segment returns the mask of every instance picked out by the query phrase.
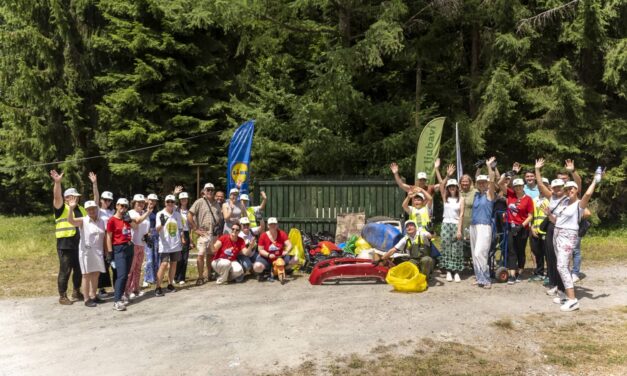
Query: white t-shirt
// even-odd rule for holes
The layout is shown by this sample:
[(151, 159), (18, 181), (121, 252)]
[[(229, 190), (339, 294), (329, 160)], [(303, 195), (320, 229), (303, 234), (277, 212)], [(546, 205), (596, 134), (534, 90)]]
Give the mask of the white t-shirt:
[(443, 214), (443, 223), (449, 223), (456, 224), (459, 222), (460, 206), (460, 202), (458, 198), (449, 197), (444, 205)]
[(259, 234), (259, 227), (254, 227), (256, 228), (251, 228), (249, 234), (247, 235), (242, 231), (241, 230), (238, 236), (243, 239), (244, 239), (246, 245), (248, 246), (250, 243), (255, 237), (255, 236)]
[(188, 209), (183, 209), (179, 208), (177, 209), (181, 215), (181, 220), (183, 227), (183, 231), (189, 231), (188, 220), (187, 222)]
[(558, 208), (555, 213), (556, 217), (557, 217), (555, 227), (562, 229), (579, 230), (579, 223), (583, 214), (584, 210), (579, 207), (579, 200), (574, 203), (564, 207), (565, 208)]
[[(131, 232), (132, 236), (132, 241), (135, 245), (142, 246), (146, 246), (146, 245), (143, 239), (144, 235), (149, 232), (150, 226), (150, 221), (147, 215), (146, 219), (137, 225), (137, 228), (132, 228)], [(135, 220), (133, 219), (140, 217), (143, 213), (141, 214), (133, 209), (128, 212), (131, 219)]]
[(92, 251), (102, 257), (104, 248), (104, 241), (106, 234), (106, 226), (102, 217), (98, 217), (97, 221), (93, 221), (89, 216), (86, 216), (78, 219), (82, 220), (83, 224), (79, 229), (80, 233), (80, 248), (83, 252)]
[(114, 210), (109, 209), (105, 209), (99, 208), (99, 214), (100, 218), (104, 220), (105, 225), (105, 229), (109, 219), (110, 218), (115, 214), (114, 211)]
[[(183, 226), (181, 220), (181, 213), (175, 210), (171, 215), (164, 209), (156, 214), (156, 227), (162, 226), (159, 232), (159, 253), (171, 253), (181, 251), (182, 247), (180, 234), (182, 231)], [(165, 223), (162, 223), (161, 218), (163, 214), (165, 217)]]

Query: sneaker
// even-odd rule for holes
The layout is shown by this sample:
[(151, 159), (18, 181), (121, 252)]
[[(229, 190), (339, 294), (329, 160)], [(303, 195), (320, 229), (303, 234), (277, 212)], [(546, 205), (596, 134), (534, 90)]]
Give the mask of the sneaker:
[(96, 297), (93, 299), (91, 299), (94, 303), (101, 304), (105, 302), (105, 301), (99, 298), (100, 297)]
[(140, 291), (136, 293), (137, 298), (138, 297), (141, 297), (145, 295), (145, 292), (144, 291)]
[(94, 300), (88, 299), (84, 302), (84, 305), (87, 307), (97, 307), (97, 306), (96, 302), (92, 301)]
[(453, 280), (453, 278), (451, 272), (447, 272), (446, 275), (446, 281), (448, 282), (452, 282)]
[(517, 277), (516, 275), (515, 282), (515, 283), (519, 283), (522, 282), (522, 279), (520, 275), (518, 275)]
[(461, 282), (461, 279), (458, 273), (455, 273), (454, 277), (454, 281), (458, 283)]
[(69, 299), (68, 298), (66, 294), (62, 294), (59, 299), (59, 303), (62, 305), (72, 305), (73, 303), (74, 302)]
[(539, 275), (532, 275), (532, 276), (528, 278), (528, 282), (532, 282), (543, 281), (544, 279), (544, 277)]
[(164, 294), (161, 288), (159, 287), (155, 289), (155, 296), (160, 297), (164, 296)]
[(130, 302), (129, 298), (125, 295), (123, 295), (120, 302), (125, 306), (127, 306), (131, 303)]
[(566, 297), (562, 297), (558, 296), (554, 298), (553, 299), (553, 303), (563, 305), (568, 299)]
[(138, 296), (133, 292), (129, 295), (129, 299), (132, 300), (136, 298)]
[(70, 300), (73, 302), (80, 301), (84, 300), (84, 298), (83, 294), (78, 291), (73, 291), (72, 295)]
[(266, 276), (265, 278), (264, 274), (258, 274), (257, 277), (258, 282), (262, 282), (266, 280)]
[(167, 288), (166, 286), (166, 291), (170, 293), (176, 292), (177, 291), (173, 285), (172, 284), (168, 284)]
[(553, 288), (547, 290), (546, 293), (547, 295), (551, 296), (555, 296), (557, 295), (557, 291), (558, 291), (557, 287), (553, 287)]
[(116, 302), (114, 302), (113, 309), (117, 311), (124, 311), (126, 310), (126, 306), (120, 301)]
[(102, 289), (98, 292), (97, 297), (100, 299), (104, 299), (108, 297), (109, 296), (105, 289)]
[(145, 288), (149, 286), (149, 282), (148, 284), (145, 280), (142, 284), (142, 287)]
[(579, 308), (578, 300), (576, 299), (573, 300), (567, 299), (566, 302), (561, 305), (560, 310), (564, 312), (568, 312), (578, 310)]
[(573, 283), (576, 283), (580, 281), (580, 280), (579, 276), (575, 273), (574, 273), (571, 275)]
[(514, 277), (513, 276), (509, 276), (508, 279), (507, 284), (510, 285), (514, 285), (512, 284), (516, 283), (516, 281)]
[(183, 286), (181, 285), (185, 285), (185, 281), (181, 281), (177, 283), (179, 283), (179, 285)]
[(543, 285), (545, 286), (549, 286), (550, 285), (550, 281), (548, 277), (544, 277)]

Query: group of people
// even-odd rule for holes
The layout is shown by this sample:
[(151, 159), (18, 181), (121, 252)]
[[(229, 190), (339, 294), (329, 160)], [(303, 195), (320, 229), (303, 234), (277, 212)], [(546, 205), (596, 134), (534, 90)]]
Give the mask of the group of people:
[[(125, 310), (130, 301), (143, 295), (142, 287), (155, 286), (154, 295), (160, 297), (166, 292), (176, 292), (175, 284), (184, 284), (190, 248), (196, 247), (198, 276), (196, 284), (201, 285), (215, 277), (217, 284), (242, 281), (248, 274), (261, 280), (272, 279), (272, 264), (280, 258), (289, 266), (295, 262), (289, 255), (292, 245), (286, 233), (278, 228), (278, 220), (272, 217), (265, 222), (261, 215), (268, 199), (263, 191), (260, 206), (249, 206), (249, 196), (234, 188), (230, 190), (228, 199), (210, 183), (204, 185), (201, 196), (189, 207), (190, 196), (180, 185), (164, 198), (164, 207), (160, 210), (157, 194), (135, 194), (131, 201), (121, 196), (113, 206), (113, 194), (107, 190), (100, 195), (96, 175), (89, 173), (94, 199), (80, 204), (80, 193), (74, 188), (62, 189), (63, 175), (52, 169), (50, 175), (54, 181), (53, 200), (58, 255), (60, 262), (58, 278), (59, 302), (65, 305), (81, 300), (89, 307), (94, 307), (108, 296), (107, 287), (114, 287), (114, 310)], [(580, 195), (581, 180), (572, 161), (567, 160), (563, 171), (552, 181), (542, 177), (543, 159), (536, 160), (535, 169), (526, 171), (520, 178), (521, 166), (516, 162), (511, 171), (500, 175), (493, 157), (485, 161), (486, 175), (480, 166), (474, 178), (463, 174), (459, 182), (453, 178), (456, 166), (448, 165), (444, 179), (440, 173), (440, 159), (434, 164), (438, 184), (429, 186), (426, 172), (418, 172), (414, 186), (405, 183), (398, 173), (398, 165), (392, 163), (390, 167), (398, 186), (408, 193), (401, 206), (409, 217), (404, 224), (405, 234), (399, 242), (380, 255), (385, 259), (405, 255), (426, 275), (431, 275), (435, 264), (430, 248), (432, 233), (434, 195), (439, 191), (443, 205), (440, 266), (446, 271), (446, 281), (460, 282), (465, 263), (465, 245), (469, 244), (476, 285), (489, 290), (492, 285), (489, 261), (490, 250), (494, 245), (495, 230), (504, 235), (501, 246), (507, 250), (508, 285), (521, 282), (526, 259), (525, 251), (528, 238), (535, 261), (535, 268), (529, 281), (543, 280), (563, 312), (579, 309), (573, 286), (579, 277), (581, 259), (579, 226), (581, 219), (590, 215), (587, 205), (601, 177), (598, 173), (585, 193)], [(69, 277), (73, 273), (73, 294), (67, 297)], [(168, 282), (164, 290), (161, 283), (166, 275)], [(140, 281), (144, 263), (144, 282)], [(568, 268), (572, 257), (573, 271)]]
[(409, 185), (399, 176), (397, 164), (392, 163), (390, 168), (399, 187), (408, 193), (402, 205), (409, 218), (405, 223), (405, 235), (402, 240), (383, 255), (384, 259), (406, 254), (420, 269), (423, 274), (429, 276), (433, 270), (434, 261), (426, 246), (431, 241), (433, 213), (432, 204), (434, 194), (439, 191), (443, 204), (443, 216), (441, 230), (441, 252), (440, 265), (446, 272), (446, 281), (461, 282), (460, 273), (464, 268), (465, 255), (464, 248), (469, 244), (476, 285), (485, 289), (491, 289), (492, 283), (489, 261), (491, 247), (495, 247), (495, 233), (500, 234), (500, 244), (508, 274), (507, 283), (511, 285), (521, 282), (526, 260), (525, 250), (528, 238), (535, 263), (535, 267), (528, 281), (543, 281), (547, 288), (546, 292), (563, 311), (579, 310), (579, 303), (575, 296), (574, 285), (579, 279), (581, 260), (581, 241), (580, 222), (591, 215), (587, 207), (596, 186), (601, 180), (602, 172), (596, 171), (593, 181), (582, 196), (581, 178), (576, 171), (573, 160), (566, 160), (564, 169), (551, 181), (541, 175), (544, 159), (535, 160), (535, 168), (522, 172), (519, 162), (514, 164), (511, 171), (500, 174), (496, 165), (496, 159), (492, 157), (485, 161), (485, 167), (479, 166), (475, 175), (475, 185), (471, 176), (464, 174), (459, 182), (452, 177), (456, 169), (454, 165), (448, 165), (445, 179), (440, 174), (440, 159), (436, 160), (434, 166), (438, 183), (429, 186), (426, 172), (418, 172), (414, 185)]
[[(147, 195), (135, 194), (130, 202), (127, 198), (119, 197), (113, 206), (113, 194), (107, 190), (100, 195), (96, 175), (89, 173), (94, 199), (80, 204), (81, 194), (74, 188), (62, 189), (63, 174), (53, 170), (49, 174), (54, 181), (53, 202), (57, 248), (60, 264), (58, 276), (59, 304), (69, 305), (82, 300), (86, 307), (95, 307), (109, 296), (105, 288), (113, 286), (113, 309), (120, 311), (125, 310), (130, 301), (143, 295), (142, 287), (155, 286), (154, 295), (160, 297), (166, 292), (176, 292), (175, 284), (185, 284), (187, 264), (190, 249), (196, 247), (198, 276), (196, 284), (201, 285), (215, 277), (217, 284), (243, 280), (247, 274), (256, 276), (259, 280), (272, 279), (270, 270), (274, 261), (281, 257), (287, 266), (294, 263), (288, 254), (292, 247), (286, 233), (278, 228), (277, 218), (268, 218), (267, 223), (260, 217), (268, 197), (261, 191), (262, 203), (258, 206), (249, 206), (249, 196), (234, 188), (230, 190), (228, 199), (210, 183), (204, 185), (201, 196), (189, 207), (189, 194), (178, 185), (171, 194), (165, 196), (163, 209), (159, 210), (159, 197), (154, 193)], [(67, 294), (70, 275), (72, 275), (73, 292), (69, 298)], [(164, 290), (161, 283), (166, 276), (168, 282)], [(144, 282), (139, 281), (144, 263)]]

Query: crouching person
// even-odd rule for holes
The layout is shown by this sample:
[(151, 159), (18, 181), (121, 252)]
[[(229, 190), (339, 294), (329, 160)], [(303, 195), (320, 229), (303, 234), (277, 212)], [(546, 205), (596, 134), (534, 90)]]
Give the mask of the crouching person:
[(419, 233), (418, 228), (415, 221), (411, 220), (405, 221), (405, 229), (406, 235), (393, 247), (383, 255), (383, 259), (389, 259), (396, 253), (401, 260), (405, 259), (417, 265), (421, 273), (423, 273), (428, 279), (433, 269), (434, 265), (434, 261), (430, 255), (430, 245), (428, 237), (425, 236)]
[(242, 282), (244, 274), (244, 269), (242, 265), (238, 260), (239, 256), (249, 257), (251, 253), (251, 248), (246, 246), (245, 240), (240, 237), (241, 226), (238, 224), (231, 224), (230, 233), (222, 235), (213, 246), (215, 251), (211, 265), (213, 270), (218, 274), (217, 284), (225, 284), (231, 281)]
[[(263, 281), (266, 273), (270, 273), (273, 263), (279, 258), (283, 258), (284, 265), (289, 266), (297, 261), (292, 259), (288, 254), (292, 247), (287, 234), (278, 228), (278, 222), (276, 218), (272, 217), (268, 219), (268, 231), (261, 234), (258, 243), (258, 255), (253, 266), (253, 270), (257, 273), (259, 281)], [(272, 276), (269, 281), (273, 281)]]

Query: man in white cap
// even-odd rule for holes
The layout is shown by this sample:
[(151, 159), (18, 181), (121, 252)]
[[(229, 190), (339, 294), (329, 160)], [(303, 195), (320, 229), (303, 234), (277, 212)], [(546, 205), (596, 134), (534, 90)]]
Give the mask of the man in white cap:
[[(59, 174), (56, 170), (51, 170), (50, 175), (54, 182), (53, 195), (53, 201), (55, 225), (55, 234), (57, 241), (57, 251), (60, 263), (58, 278), (59, 303), (65, 305), (69, 305), (76, 301), (85, 299), (81, 293), (81, 282), (82, 276), (79, 261), (79, 251), (80, 237), (78, 229), (68, 221), (69, 212), (70, 208), (68, 204), (71, 198), (76, 198), (76, 202), (81, 196), (75, 188), (68, 188), (62, 195), (62, 185), (63, 173)], [(89, 178), (92, 183), (92, 188), (95, 202), (99, 201), (99, 195), (96, 176), (93, 172), (89, 172)], [(86, 211), (81, 205), (76, 205), (73, 213), (75, 218), (80, 218), (87, 215)], [(70, 300), (67, 296), (67, 291), (69, 279), (72, 272), (73, 274), (73, 292)]]
[(201, 285), (205, 282), (204, 271), (205, 261), (207, 269), (207, 278), (211, 280), (211, 257), (214, 253), (213, 244), (217, 238), (216, 236), (222, 233), (221, 223), (222, 217), (222, 212), (219, 205), (214, 198), (215, 189), (214, 185), (210, 183), (206, 183), (203, 189), (201, 198), (197, 199), (189, 210), (187, 218), (190, 230), (198, 235), (196, 245), (198, 252), (197, 260), (198, 276), (196, 285)]
[(415, 184), (413, 186), (408, 184), (404, 182), (402, 177), (399, 174), (399, 166), (394, 162), (390, 164), (390, 168), (394, 176), (395, 181), (400, 188), (406, 192), (415, 191), (417, 187), (421, 188), (427, 191), (429, 195), (433, 196), (436, 190), (440, 190), (438, 185), (428, 185), (428, 176), (426, 172), (418, 172), (416, 176)]
[(424, 242), (421, 236), (418, 232), (418, 226), (414, 220), (409, 220), (404, 223), (406, 234), (402, 239), (383, 255), (382, 259), (390, 259), (395, 253), (400, 257), (405, 258), (419, 267), (420, 272), (424, 274), (428, 280), (433, 270), (434, 262), (430, 255), (430, 249), (429, 244)]
[(263, 190), (261, 193), (262, 201), (259, 206), (248, 206), (250, 201), (248, 194), (240, 194), (240, 200), (245, 210), (245, 215), (242, 216), (244, 219), (246, 216), (249, 221), (249, 225), (252, 230), (259, 233), (264, 231), (265, 225), (262, 218), (259, 224), (257, 222), (257, 218), (260, 217), (262, 212), (265, 208), (267, 201), (267, 194)]

